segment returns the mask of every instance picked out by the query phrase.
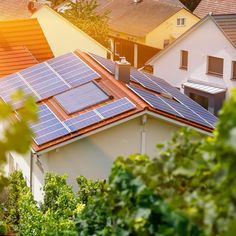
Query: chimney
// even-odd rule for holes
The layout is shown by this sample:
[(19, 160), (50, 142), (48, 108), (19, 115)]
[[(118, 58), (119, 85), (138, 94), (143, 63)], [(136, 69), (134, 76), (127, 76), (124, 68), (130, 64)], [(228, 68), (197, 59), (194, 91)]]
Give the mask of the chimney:
[(128, 62), (127, 62), (125, 57), (120, 57), (120, 61), (116, 61), (115, 64), (115, 79), (123, 82), (128, 84), (130, 80), (130, 72), (131, 64)]
[(29, 11), (33, 14), (37, 9), (36, 10), (35, 4), (35, 0), (29, 0), (28, 2), (28, 6), (27, 6)]

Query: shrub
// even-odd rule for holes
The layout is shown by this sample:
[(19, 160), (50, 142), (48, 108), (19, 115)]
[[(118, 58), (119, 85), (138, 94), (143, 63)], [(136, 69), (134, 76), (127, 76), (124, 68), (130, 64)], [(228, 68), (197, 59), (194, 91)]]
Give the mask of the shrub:
[(8, 228), (7, 224), (3, 221), (0, 221), (0, 235), (3, 235), (8, 233)]

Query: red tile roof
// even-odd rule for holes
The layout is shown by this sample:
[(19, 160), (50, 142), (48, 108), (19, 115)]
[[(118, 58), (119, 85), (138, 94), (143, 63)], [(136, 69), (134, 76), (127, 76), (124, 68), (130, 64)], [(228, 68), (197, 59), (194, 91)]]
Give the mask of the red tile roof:
[(194, 12), (194, 14), (195, 14), (201, 18), (205, 17), (209, 12), (212, 12), (214, 14), (223, 14), (236, 13), (236, 0), (202, 0), (197, 7)]
[[(28, 1), (30, 0), (0, 0), (0, 20), (13, 20), (18, 19), (29, 18), (32, 14), (28, 9)], [(36, 3), (35, 1), (35, 5), (36, 9), (40, 7), (41, 5), (40, 3)]]
[(26, 47), (39, 62), (42, 62), (53, 57), (53, 54), (47, 41), (39, 24), (37, 19), (23, 19), (25, 20), (4, 21), (0, 21), (0, 48), (5, 48), (21, 46)]
[(0, 77), (2, 77), (13, 73), (31, 66), (38, 63), (38, 62), (28, 49), (24, 47), (15, 47), (11, 48), (0, 48)]

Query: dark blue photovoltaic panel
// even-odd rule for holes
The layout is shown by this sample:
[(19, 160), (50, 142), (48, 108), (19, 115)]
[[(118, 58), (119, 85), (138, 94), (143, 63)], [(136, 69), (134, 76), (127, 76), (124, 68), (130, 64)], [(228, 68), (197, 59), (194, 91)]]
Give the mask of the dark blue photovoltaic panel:
[(166, 91), (170, 94), (178, 101), (194, 112), (198, 115), (200, 116), (208, 123), (213, 127), (215, 126), (213, 125), (217, 122), (217, 118), (211, 113), (205, 109), (197, 103), (184, 94), (182, 93), (176, 88), (172, 86), (166, 82), (160, 81), (159, 80), (157, 77), (147, 74), (147, 76), (155, 82), (162, 87), (162, 89)]
[(165, 92), (164, 90), (150, 79), (142, 73), (135, 69), (131, 68), (131, 80), (140, 84), (144, 87), (151, 90), (156, 92), (161, 93)]
[[(22, 90), (23, 91), (25, 95), (30, 95), (34, 96), (37, 101), (37, 98), (35, 94), (33, 92), (21, 79), (18, 74), (14, 74), (1, 78), (0, 83), (0, 97), (6, 102), (10, 102), (11, 100), (11, 95), (18, 90)], [(21, 102), (14, 102), (13, 105), (15, 109), (19, 108), (21, 106)]]
[(20, 74), (24, 79), (40, 97), (42, 99), (44, 99), (50, 97), (67, 90), (70, 88), (44, 63), (42, 63), (29, 68), (28, 68), (20, 72)]
[(165, 87), (168, 92), (178, 101), (200, 116), (210, 124), (214, 127), (214, 125), (217, 121), (217, 118), (211, 113), (194, 101), (184, 94), (183, 94), (177, 89), (169, 85)]
[(136, 106), (132, 103), (126, 98), (122, 98), (122, 99), (117, 100), (101, 107), (97, 108), (96, 111), (100, 113), (104, 119), (112, 117), (120, 114), (127, 111), (134, 109)]
[(182, 104), (173, 100), (164, 98), (162, 97), (161, 99), (168, 104), (173, 108), (179, 112), (185, 119), (196, 122), (197, 123), (202, 124), (202, 125), (211, 127), (211, 125), (205, 121), (199, 116), (195, 113)]
[(115, 74), (115, 62), (113, 62), (113, 61), (102, 57), (92, 53), (88, 53), (90, 56), (102, 66), (109, 72), (112, 74)]
[(68, 53), (68, 54), (55, 58), (57, 59), (52, 59), (48, 61), (48, 64), (69, 84), (73, 87), (75, 87), (84, 84), (93, 80), (100, 77), (96, 72), (89, 67), (86, 63), (82, 61), (79, 57), (72, 53)]
[(109, 96), (94, 83), (90, 82), (61, 94), (55, 96), (56, 101), (62, 106), (65, 111), (69, 114), (82, 110), (86, 108), (104, 101), (110, 98), (109, 97)]
[(173, 114), (177, 116), (182, 116), (177, 111), (172, 108), (157, 96), (156, 95), (149, 92), (143, 90), (132, 85), (127, 86), (132, 90), (140, 97), (150, 105), (154, 108), (159, 110), (167, 112), (171, 114)]
[(65, 121), (64, 124), (69, 127), (69, 129), (73, 132), (81, 129), (91, 125), (97, 123), (102, 120), (98, 114), (97, 115), (95, 111), (91, 111), (87, 112), (72, 118)]
[(36, 143), (36, 144), (41, 145), (50, 141), (54, 140), (58, 138), (66, 135), (70, 133), (58, 119), (49, 109), (46, 105), (40, 105), (38, 114), (39, 118), (39, 120), (36, 124), (30, 125), (33, 130), (35, 134), (35, 138), (34, 139)]

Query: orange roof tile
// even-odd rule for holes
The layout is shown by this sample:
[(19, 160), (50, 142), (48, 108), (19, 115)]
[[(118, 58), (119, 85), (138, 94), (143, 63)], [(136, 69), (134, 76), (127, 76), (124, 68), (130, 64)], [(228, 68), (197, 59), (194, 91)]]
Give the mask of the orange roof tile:
[(201, 1), (197, 7), (194, 11), (194, 15), (195, 14), (201, 18), (205, 17), (208, 13), (212, 12), (214, 14), (227, 14), (236, 13), (236, 1), (234, 0), (201, 0)]
[(10, 49), (0, 48), (0, 77), (2, 77), (13, 73), (31, 66), (38, 63), (38, 62), (28, 49), (24, 47), (15, 47)]
[[(0, 0), (0, 20), (20, 19), (25, 18), (29, 18), (32, 14), (28, 9), (28, 1), (30, 0)], [(43, 4), (35, 2), (35, 7), (36, 9), (40, 7)]]
[(48, 43), (38, 22), (37, 19), (27, 19), (23, 20), (5, 21), (0, 21), (0, 48), (5, 48), (21, 46), (26, 47), (39, 62), (42, 62), (53, 57), (53, 54)]

